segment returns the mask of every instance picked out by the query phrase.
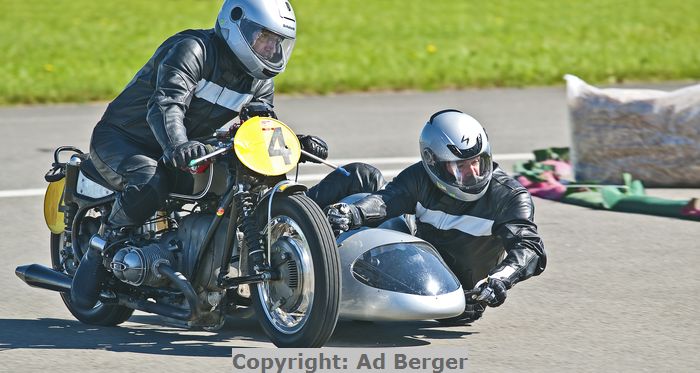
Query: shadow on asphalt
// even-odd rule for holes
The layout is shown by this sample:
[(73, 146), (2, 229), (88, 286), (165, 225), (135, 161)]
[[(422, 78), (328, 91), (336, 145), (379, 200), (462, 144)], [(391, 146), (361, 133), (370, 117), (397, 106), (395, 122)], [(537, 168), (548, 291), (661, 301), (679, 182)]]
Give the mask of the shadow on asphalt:
[(457, 340), (475, 333), (467, 331), (470, 326), (446, 327), (432, 321), (404, 322), (376, 322), (354, 321), (339, 321), (331, 340), (325, 344), (330, 347), (395, 347), (426, 346), (431, 344), (430, 340), (449, 339)]
[(140, 323), (146, 321), (150, 324), (143, 327), (130, 325), (115, 327), (105, 327), (88, 325), (72, 320), (47, 318), (35, 320), (15, 319), (0, 319), (0, 351), (11, 349), (68, 349), (104, 350), (116, 352), (128, 352), (163, 355), (231, 357), (231, 348), (224, 345), (231, 337), (230, 333), (225, 332), (212, 333), (201, 331), (192, 331), (169, 326), (158, 325), (158, 317), (134, 317), (134, 321)]
[[(74, 320), (46, 318), (34, 320), (20, 319), (0, 319), (0, 351), (14, 349), (33, 349), (100, 350), (161, 355), (224, 357), (231, 357), (231, 347), (239, 348), (252, 347), (273, 347), (254, 318), (233, 318), (228, 320), (223, 328), (216, 332), (209, 332), (202, 330), (189, 330), (166, 324), (159, 316), (145, 315), (137, 315), (130, 318), (129, 323), (118, 327), (106, 327), (87, 325)], [(435, 322), (374, 322), (340, 321), (327, 347), (379, 347), (422, 346), (431, 344), (425, 339), (459, 339), (474, 333), (465, 330), (469, 326), (448, 328), (441, 326)]]

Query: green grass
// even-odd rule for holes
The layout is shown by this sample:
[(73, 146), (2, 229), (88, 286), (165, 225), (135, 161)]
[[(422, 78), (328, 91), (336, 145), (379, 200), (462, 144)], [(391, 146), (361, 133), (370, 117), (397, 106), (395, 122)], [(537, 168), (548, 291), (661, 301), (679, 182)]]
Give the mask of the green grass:
[[(421, 89), (562, 84), (562, 74), (573, 73), (590, 82), (646, 81), (700, 79), (700, 0), (571, 1), (519, 0), (292, 0), (298, 19), (299, 32), (297, 46), (286, 72), (277, 79), (277, 91), (288, 93), (322, 93), (364, 90)], [(99, 1), (83, 0), (0, 0), (0, 104), (108, 100), (117, 94), (165, 38), (183, 28), (211, 28), (221, 2), (206, 0), (143, 1), (139, 0)]]

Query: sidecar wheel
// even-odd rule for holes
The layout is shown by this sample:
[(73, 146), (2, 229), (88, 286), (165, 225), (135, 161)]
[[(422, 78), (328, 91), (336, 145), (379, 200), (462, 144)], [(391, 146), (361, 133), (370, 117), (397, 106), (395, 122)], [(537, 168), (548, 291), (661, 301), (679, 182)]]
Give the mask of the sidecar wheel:
[(337, 323), (341, 290), (338, 254), (334, 236), (324, 214), (311, 199), (303, 195), (277, 196), (273, 201), (270, 226), (267, 226), (267, 201), (258, 211), (257, 219), (260, 227), (264, 227), (262, 236), (263, 247), (267, 249), (267, 235), (271, 235), (271, 253), (270, 263), (274, 271), (280, 275), (278, 279), (251, 286), (251, 300), (261, 326), (277, 347), (321, 347), (331, 336)]
[[(71, 303), (70, 293), (60, 293), (62, 300), (72, 315), (80, 321), (86, 324), (104, 326), (115, 326), (128, 320), (134, 311), (134, 310), (127, 307), (115, 305), (108, 305), (98, 302), (92, 309), (88, 310), (78, 308)], [(62, 238), (60, 234), (51, 234), (50, 240), (52, 264), (54, 270), (61, 271), (73, 277), (74, 271), (68, 270), (61, 260), (60, 250), (62, 249)]]

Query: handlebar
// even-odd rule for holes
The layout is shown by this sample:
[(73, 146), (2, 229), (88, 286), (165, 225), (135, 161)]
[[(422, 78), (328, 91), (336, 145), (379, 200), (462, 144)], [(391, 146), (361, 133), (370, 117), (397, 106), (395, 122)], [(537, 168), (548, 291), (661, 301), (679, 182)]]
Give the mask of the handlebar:
[[(210, 152), (204, 156), (190, 161), (188, 167), (194, 167), (205, 161), (206, 161), (226, 152), (231, 149), (233, 143), (224, 143), (215, 147), (211, 145), (206, 145), (207, 149)], [(350, 172), (349, 172), (341, 166), (335, 165), (323, 159), (301, 149), (301, 153), (305, 155), (305, 156), (330, 167), (337, 170), (346, 176), (350, 176)]]
[(218, 155), (227, 152), (231, 147), (231, 143), (226, 143), (228, 144), (223, 144), (215, 147), (211, 145), (206, 145), (207, 150), (212, 150), (208, 154), (200, 158), (194, 159), (189, 162), (189, 167), (194, 167), (207, 160), (213, 158)]
[(319, 157), (318, 157), (311, 153), (301, 150), (301, 153), (307, 157), (312, 159), (318, 162), (328, 166), (339, 171), (346, 176), (350, 176), (350, 172), (349, 172), (341, 166), (338, 166), (331, 163)]

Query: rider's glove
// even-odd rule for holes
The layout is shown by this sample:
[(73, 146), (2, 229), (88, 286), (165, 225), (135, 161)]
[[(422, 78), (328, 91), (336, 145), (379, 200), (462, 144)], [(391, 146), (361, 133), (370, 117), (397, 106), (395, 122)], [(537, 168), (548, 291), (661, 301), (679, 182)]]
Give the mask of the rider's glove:
[(185, 168), (189, 167), (189, 161), (205, 156), (207, 152), (205, 145), (197, 141), (189, 141), (168, 149), (165, 153), (165, 159), (168, 164), (178, 168)]
[(472, 298), (472, 289), (468, 290), (465, 290), (465, 309), (462, 314), (458, 315), (458, 316), (445, 319), (438, 320), (440, 323), (448, 325), (463, 325), (472, 323), (477, 320), (481, 318), (485, 310), (485, 306), (481, 303)]
[(479, 319), (483, 314), (485, 310), (484, 306), (480, 303), (474, 300), (466, 299), (465, 302), (465, 309), (463, 313), (457, 317), (464, 323), (470, 323), (475, 321)]
[(337, 203), (327, 207), (325, 211), (332, 229), (336, 235), (349, 230), (357, 228), (362, 225), (362, 220), (360, 212), (358, 208), (351, 204), (341, 203)]
[[(325, 160), (328, 156), (328, 147), (325, 141), (324, 141), (318, 137), (310, 135), (297, 135), (301, 145), (301, 149), (318, 157)], [(321, 163), (318, 161), (310, 158), (302, 154), (300, 159), (300, 163), (309, 161), (315, 163)]]
[(486, 303), (489, 307), (497, 307), (504, 303), (507, 295), (507, 291), (508, 287), (505, 281), (497, 278), (489, 278), (487, 282), (482, 285), (480, 293), (476, 296), (475, 300)]

